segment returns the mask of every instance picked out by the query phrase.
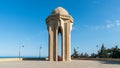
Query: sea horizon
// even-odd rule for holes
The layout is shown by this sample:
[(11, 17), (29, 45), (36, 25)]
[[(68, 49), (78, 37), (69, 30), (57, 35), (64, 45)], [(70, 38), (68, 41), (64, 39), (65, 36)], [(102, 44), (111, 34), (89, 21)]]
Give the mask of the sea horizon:
[[(40, 56), (42, 57), (34, 56), (21, 56), (20, 58), (46, 58), (48, 56)], [(18, 58), (20, 57), (18, 56), (0, 56), (0, 58)]]

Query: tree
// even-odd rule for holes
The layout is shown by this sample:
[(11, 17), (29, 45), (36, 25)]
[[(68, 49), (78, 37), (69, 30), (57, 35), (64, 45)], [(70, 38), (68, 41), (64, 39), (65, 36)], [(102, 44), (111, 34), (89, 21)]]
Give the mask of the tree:
[(97, 54), (93, 53), (92, 53), (90, 57), (91, 58), (96, 58), (97, 56)]
[(117, 45), (115, 47), (111, 49), (112, 52), (111, 57), (114, 58), (120, 58), (120, 50)]
[(80, 55), (80, 58), (83, 58), (84, 56), (84, 54), (82, 52)]
[(84, 58), (88, 58), (89, 56), (86, 52), (84, 55)]
[(79, 56), (78, 52), (74, 47), (74, 53), (72, 54), (72, 58), (79, 58)]
[(107, 58), (108, 57), (106, 48), (103, 43), (102, 46), (100, 50), (98, 52), (98, 57), (101, 58)]
[(105, 47), (103, 43), (102, 46), (100, 50), (98, 52), (98, 57), (101, 58), (120, 58), (120, 47), (119, 49), (117, 45), (114, 47), (107, 49)]

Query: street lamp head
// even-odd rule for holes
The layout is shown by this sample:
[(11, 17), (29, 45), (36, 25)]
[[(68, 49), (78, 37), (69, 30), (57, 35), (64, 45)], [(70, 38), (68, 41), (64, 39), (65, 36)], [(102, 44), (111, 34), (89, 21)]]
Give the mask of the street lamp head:
[(24, 47), (23, 43), (20, 43), (19, 46), (19, 61), (21, 57), (21, 51), (22, 47)]
[(24, 45), (21, 46), (24, 47)]

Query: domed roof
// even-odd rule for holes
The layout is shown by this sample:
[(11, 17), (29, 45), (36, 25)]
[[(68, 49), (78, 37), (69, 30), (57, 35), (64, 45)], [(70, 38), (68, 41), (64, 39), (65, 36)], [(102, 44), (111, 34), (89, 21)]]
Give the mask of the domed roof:
[(56, 14), (69, 15), (69, 13), (67, 12), (68, 11), (61, 7), (56, 8), (51, 14), (53, 15)]

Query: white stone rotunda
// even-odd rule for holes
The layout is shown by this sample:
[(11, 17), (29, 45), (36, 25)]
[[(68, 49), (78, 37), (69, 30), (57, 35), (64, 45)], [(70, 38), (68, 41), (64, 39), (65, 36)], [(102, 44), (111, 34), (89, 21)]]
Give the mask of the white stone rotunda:
[(58, 33), (62, 34), (61, 35), (61, 51), (62, 55), (61, 53), (62, 61), (70, 61), (71, 59), (71, 47), (70, 49), (71, 45), (70, 42), (71, 44), (71, 33), (73, 21), (73, 19), (65, 9), (61, 7), (57, 7), (59, 8), (56, 8), (46, 20), (47, 27), (49, 35), (49, 61), (58, 61)]

